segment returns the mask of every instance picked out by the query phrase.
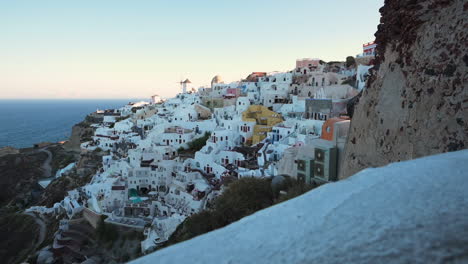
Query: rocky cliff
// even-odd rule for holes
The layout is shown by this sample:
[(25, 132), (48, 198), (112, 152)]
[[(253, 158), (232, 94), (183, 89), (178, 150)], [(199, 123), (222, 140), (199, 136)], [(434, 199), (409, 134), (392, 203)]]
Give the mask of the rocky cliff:
[(376, 66), (367, 87), (355, 109), (344, 157), (345, 162), (340, 177), (345, 178), (367, 167), (381, 166), (393, 162), (411, 159), (432, 154), (463, 149), (468, 147), (468, 2), (464, 0), (385, 0), (385, 6), (380, 9), (382, 17), (376, 34), (377, 50)]
[(64, 144), (64, 148), (69, 151), (76, 152), (74, 153), (79, 153), (81, 152), (80, 145), (81, 143), (86, 141), (90, 141), (92, 136), (94, 133), (94, 129), (89, 126), (90, 124), (86, 120), (82, 122), (77, 124), (72, 127), (72, 133), (68, 141)]
[(0, 186), (2, 191), (0, 193), (0, 207), (6, 206), (8, 204), (19, 209), (23, 209), (34, 203), (39, 197), (41, 190), (40, 186), (36, 183), (43, 177), (44, 173), (41, 167), (47, 158), (47, 153), (36, 151), (24, 151), (23, 153), (11, 154), (0, 157)]

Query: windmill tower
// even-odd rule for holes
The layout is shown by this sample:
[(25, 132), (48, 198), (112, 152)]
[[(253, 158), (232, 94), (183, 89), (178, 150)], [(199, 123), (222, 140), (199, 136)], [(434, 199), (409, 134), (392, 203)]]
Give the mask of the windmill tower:
[(188, 79), (184, 80), (186, 81), (180, 81), (180, 84), (182, 89), (182, 93), (186, 93), (187, 92), (187, 88), (191, 83), (192, 82)]

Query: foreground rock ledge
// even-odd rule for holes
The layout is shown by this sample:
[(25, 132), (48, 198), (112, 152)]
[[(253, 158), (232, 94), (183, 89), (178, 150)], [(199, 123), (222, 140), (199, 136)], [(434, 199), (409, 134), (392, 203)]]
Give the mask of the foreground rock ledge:
[(343, 181), (325, 185), (297, 198), (259, 212), (221, 229), (148, 255), (132, 262), (141, 264), (152, 263), (466, 263), (468, 259), (468, 184), (467, 176), (468, 166), (468, 149), (389, 165), (385, 167), (365, 170)]

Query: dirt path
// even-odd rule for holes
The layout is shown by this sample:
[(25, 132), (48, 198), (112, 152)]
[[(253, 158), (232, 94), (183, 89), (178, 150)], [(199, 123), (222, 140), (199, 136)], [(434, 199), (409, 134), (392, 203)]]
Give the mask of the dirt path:
[(23, 214), (33, 217), (36, 223), (37, 224), (38, 224), (40, 228), (39, 233), (38, 241), (35, 246), (35, 249), (39, 249), (38, 248), (44, 241), (47, 230), (47, 228), (45, 224), (43, 219), (35, 214), (31, 212), (26, 212)]
[(44, 162), (42, 166), (42, 168), (44, 171), (44, 178), (50, 178), (52, 173), (51, 162), (52, 158), (52, 154), (49, 150), (45, 149), (41, 149), (38, 151), (46, 153), (48, 156), (46, 160)]

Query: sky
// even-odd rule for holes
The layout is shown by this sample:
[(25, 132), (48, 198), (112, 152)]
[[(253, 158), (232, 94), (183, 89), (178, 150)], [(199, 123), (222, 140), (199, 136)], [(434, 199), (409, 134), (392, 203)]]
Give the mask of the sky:
[(105, 0), (96, 1), (86, 0), (77, 1), (43, 0), (0, 0), (0, 99), (121, 98), (146, 98), (156, 93), (167, 98), (181, 91), (178, 81), (189, 77), (195, 87), (209, 85), (213, 76), (221, 75), (225, 82), (237, 81), (254, 71), (287, 71), (293, 69), (297, 58), (320, 58), (327, 61), (344, 59), (362, 52), (362, 44), (373, 40), (380, 17), (378, 10), (383, 4), (383, 0), (287, 0), (227, 0), (223, 1), (205, 0), (141, 0), (137, 1)]

